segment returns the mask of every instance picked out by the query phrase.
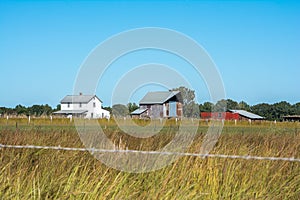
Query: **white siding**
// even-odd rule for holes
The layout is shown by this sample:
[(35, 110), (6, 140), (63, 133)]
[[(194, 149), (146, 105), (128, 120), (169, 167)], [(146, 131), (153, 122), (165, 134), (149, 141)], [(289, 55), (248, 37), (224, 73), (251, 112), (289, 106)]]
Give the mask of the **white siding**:
[(61, 110), (73, 110), (73, 106), (70, 102), (70, 106), (69, 108), (67, 103), (62, 103), (61, 106)]

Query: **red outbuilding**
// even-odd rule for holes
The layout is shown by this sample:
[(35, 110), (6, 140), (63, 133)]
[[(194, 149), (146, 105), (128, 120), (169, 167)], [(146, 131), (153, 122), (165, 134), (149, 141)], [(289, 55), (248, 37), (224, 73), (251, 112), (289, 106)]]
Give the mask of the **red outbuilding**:
[(201, 119), (218, 119), (233, 120), (237, 120), (239, 119), (239, 115), (238, 113), (226, 112), (201, 112), (200, 117), (201, 115)]
[(250, 112), (242, 110), (229, 110), (226, 112), (201, 112), (200, 115), (201, 119), (216, 119), (233, 120), (262, 120), (265, 118)]

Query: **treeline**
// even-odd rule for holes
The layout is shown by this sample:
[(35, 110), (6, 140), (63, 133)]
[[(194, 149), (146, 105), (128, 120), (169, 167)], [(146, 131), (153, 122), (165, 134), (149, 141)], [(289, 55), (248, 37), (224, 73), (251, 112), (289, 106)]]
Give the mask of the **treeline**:
[(293, 105), (285, 101), (280, 101), (282, 102), (272, 104), (262, 103), (255, 105), (248, 105), (245, 101), (237, 102), (231, 99), (221, 100), (214, 104), (210, 102), (206, 102), (202, 104), (195, 103), (195, 91), (188, 88), (182, 86), (183, 87), (176, 88), (171, 90), (180, 90), (183, 100), (183, 107), (184, 105), (183, 115), (186, 117), (199, 117), (201, 112), (207, 112), (216, 111), (221, 112), (225, 111), (229, 109), (241, 110), (245, 110), (259, 115), (263, 117), (267, 120), (278, 120), (278, 121), (282, 120), (282, 117), (288, 115), (300, 115), (300, 102)]
[(58, 110), (60, 110), (60, 105), (56, 105), (58, 106), (55, 108), (53, 108), (47, 104), (43, 105), (35, 105), (28, 107), (26, 107), (22, 105), (18, 105), (14, 108), (12, 108), (0, 107), (0, 116), (8, 115), (21, 116), (34, 116), (39, 117), (44, 115), (47, 116), (51, 115), (54, 112)]
[[(38, 117), (43, 116), (47, 116), (52, 115), (52, 113), (61, 109), (61, 108), (60, 104), (53, 108), (47, 104), (43, 105), (35, 105), (27, 107), (22, 105), (18, 105), (14, 108), (0, 107), (0, 117), (5, 115), (16, 116), (34, 116)], [(103, 109), (105, 109), (117, 116), (124, 116), (128, 115), (139, 107), (136, 103), (129, 103), (126, 105), (118, 104), (114, 105), (111, 107), (103, 107)]]
[(209, 102), (206, 102), (202, 104), (199, 104), (199, 112), (211, 112), (214, 106), (218, 108), (218, 105), (226, 105), (226, 109), (228, 110), (229, 109), (244, 110), (257, 114), (266, 118), (266, 120), (275, 120), (279, 121), (282, 120), (282, 117), (288, 115), (300, 115), (300, 102), (299, 102), (295, 104), (291, 104), (285, 101), (283, 101), (276, 103), (272, 104), (262, 103), (254, 105), (248, 105), (245, 101), (237, 102), (236, 101), (229, 99), (226, 100), (222, 100), (218, 102), (216, 103), (218, 104), (213, 104)]
[[(288, 115), (300, 115), (300, 102), (295, 104), (291, 104), (285, 101), (280, 101), (282, 102), (272, 104), (262, 103), (254, 105), (250, 105), (243, 101), (239, 102), (229, 99), (219, 101), (215, 104), (210, 102), (206, 102), (202, 104), (199, 104), (194, 101), (194, 96), (187, 101), (184, 96), (184, 116), (198, 118), (201, 112), (210, 112), (215, 110), (220, 111), (231, 109), (235, 109), (244, 110), (257, 114), (266, 118), (266, 120), (275, 120), (279, 121), (282, 120), (282, 117)], [(8, 115), (13, 116), (34, 116), (38, 117), (43, 116), (49, 116), (54, 112), (60, 110), (60, 105), (58, 105), (54, 108), (53, 108), (47, 104), (43, 105), (35, 105), (28, 107), (18, 105), (14, 108), (0, 107), (0, 116)], [(114, 105), (111, 107), (105, 107), (103, 108), (111, 112), (114, 116), (121, 117), (126, 116), (138, 108), (138, 105), (135, 103), (128, 103), (127, 105), (119, 104)]]

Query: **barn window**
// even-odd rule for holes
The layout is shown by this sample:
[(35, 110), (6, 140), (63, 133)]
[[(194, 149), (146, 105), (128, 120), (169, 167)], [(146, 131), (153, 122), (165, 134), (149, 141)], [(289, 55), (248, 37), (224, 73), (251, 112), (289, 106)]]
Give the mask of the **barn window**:
[(222, 118), (222, 113), (220, 111), (218, 114), (219, 119), (220, 118)]
[(68, 109), (70, 107), (70, 103), (68, 103), (67, 105)]

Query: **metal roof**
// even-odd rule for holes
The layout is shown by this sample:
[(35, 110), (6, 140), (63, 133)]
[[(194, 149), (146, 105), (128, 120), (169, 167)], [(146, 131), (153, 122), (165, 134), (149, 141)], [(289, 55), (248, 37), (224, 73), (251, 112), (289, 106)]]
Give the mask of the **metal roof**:
[(283, 118), (300, 118), (300, 115), (286, 115), (288, 116), (283, 116)]
[(146, 110), (147, 112), (147, 108), (143, 109), (139, 108), (130, 113), (132, 115), (139, 115), (145, 112)]
[(92, 100), (92, 98), (96, 97), (101, 103), (102, 101), (95, 95), (68, 95), (64, 97), (61, 101), (61, 103), (87, 103)]
[(54, 114), (82, 114), (88, 112), (87, 110), (62, 110), (54, 112)]
[(179, 92), (181, 91), (159, 91), (157, 92), (149, 92), (143, 97), (139, 103), (142, 104), (161, 104), (165, 102), (171, 98), (181, 93)]
[(250, 119), (264, 119), (264, 117), (258, 115), (244, 110), (228, 110), (234, 113), (238, 113), (240, 115)]

